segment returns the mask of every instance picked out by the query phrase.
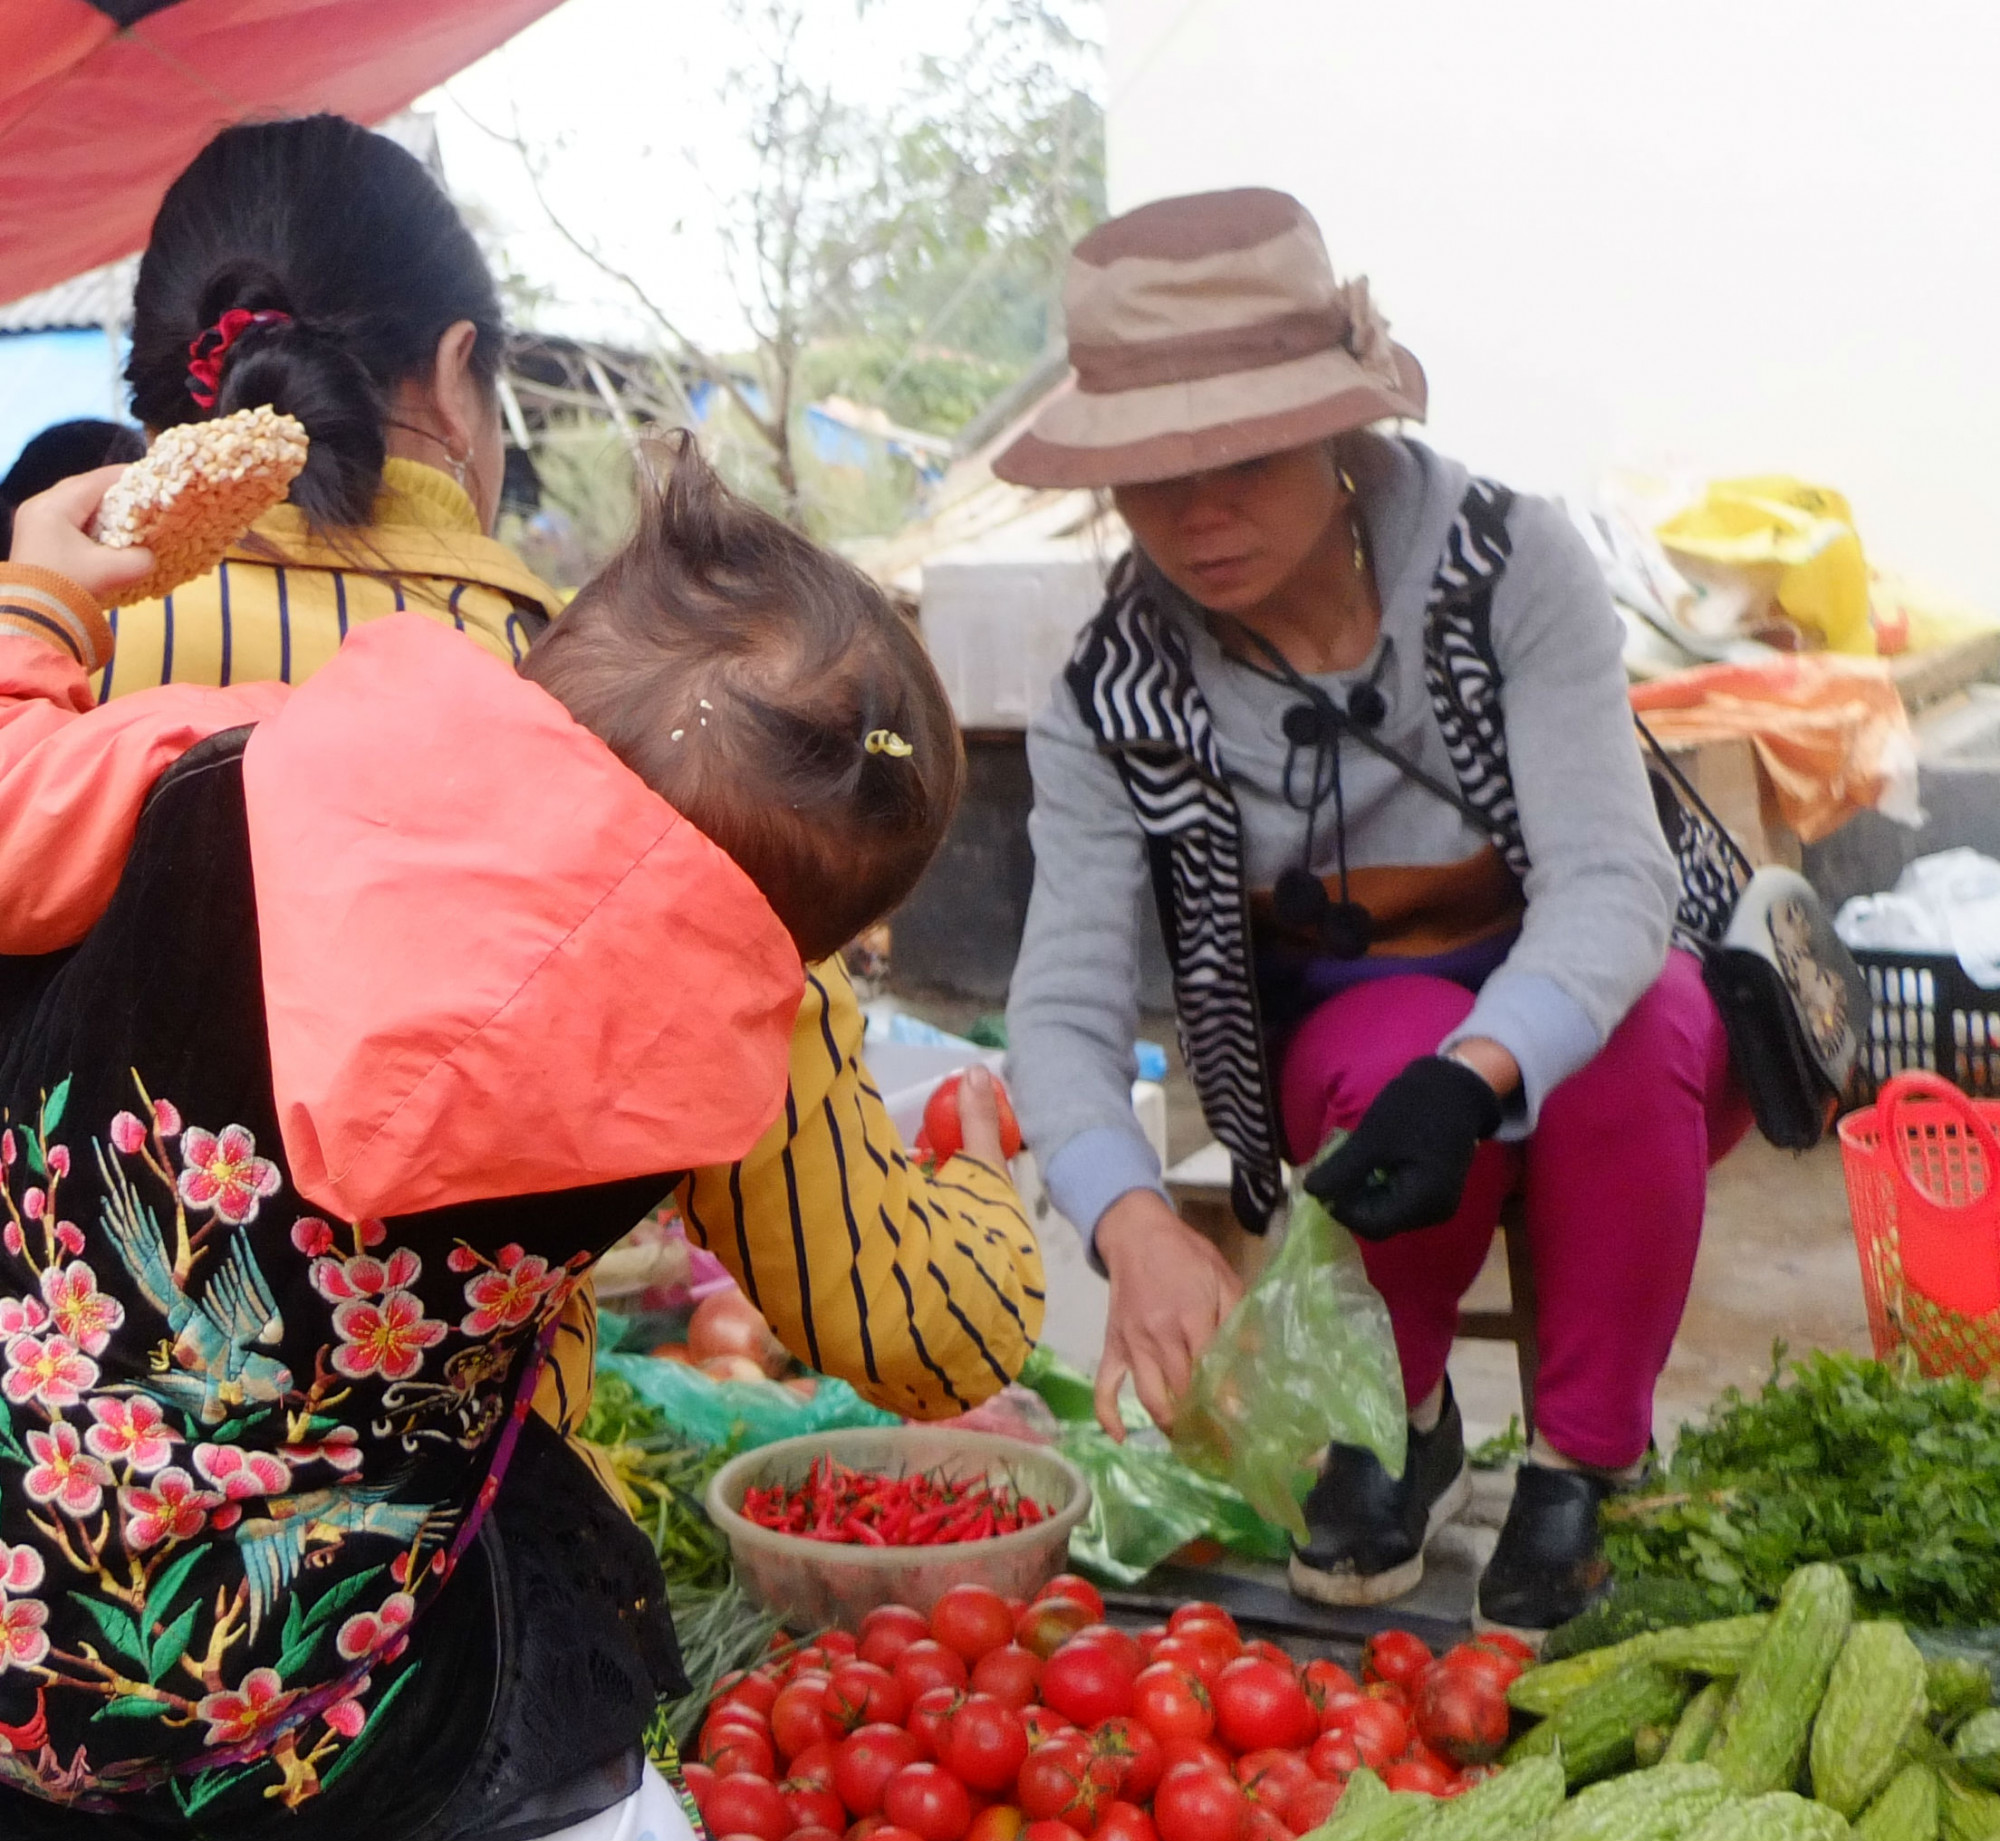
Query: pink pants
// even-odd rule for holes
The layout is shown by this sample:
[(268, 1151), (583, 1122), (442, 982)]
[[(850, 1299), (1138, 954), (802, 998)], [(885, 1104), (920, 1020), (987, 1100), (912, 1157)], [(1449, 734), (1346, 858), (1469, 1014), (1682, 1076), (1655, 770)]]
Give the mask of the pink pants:
[[(1724, 1030), (1692, 955), (1674, 950), (1664, 971), (1589, 1064), (1546, 1096), (1534, 1134), (1524, 1143), (1482, 1145), (1454, 1219), (1362, 1248), (1369, 1275), (1389, 1306), (1408, 1400), (1423, 1401), (1444, 1376), (1460, 1302), (1484, 1264), (1505, 1198), (1518, 1189), (1524, 1196), (1538, 1300), (1537, 1432), (1579, 1464), (1615, 1469), (1638, 1461), (1652, 1436), (1653, 1391), (1685, 1308), (1704, 1216), (1707, 1169), (1742, 1138), (1751, 1116), (1730, 1070)], [(1303, 1161), (1337, 1128), (1352, 1128), (1382, 1088), (1413, 1059), (1433, 1052), (1470, 1012), (1475, 996), (1455, 982), (1415, 975), (1363, 983), (1324, 1002), (1309, 1015), (1284, 1053), (1280, 1102), (1294, 1159)]]

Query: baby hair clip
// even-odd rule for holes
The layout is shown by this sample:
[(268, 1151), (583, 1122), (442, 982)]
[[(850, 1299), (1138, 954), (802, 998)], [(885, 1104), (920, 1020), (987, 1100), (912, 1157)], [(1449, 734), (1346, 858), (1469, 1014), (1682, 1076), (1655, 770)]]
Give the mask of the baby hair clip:
[(870, 755), (886, 755), (896, 758), (909, 758), (914, 752), (912, 745), (897, 733), (886, 729), (877, 729), (868, 733), (864, 740), (864, 749)]

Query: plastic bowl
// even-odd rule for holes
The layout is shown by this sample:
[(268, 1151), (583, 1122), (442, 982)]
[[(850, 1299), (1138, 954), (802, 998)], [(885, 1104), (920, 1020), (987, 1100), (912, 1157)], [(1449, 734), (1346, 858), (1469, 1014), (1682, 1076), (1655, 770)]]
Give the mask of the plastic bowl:
[[(1028, 1598), (1066, 1565), (1070, 1534), (1089, 1509), (1091, 1489), (1080, 1471), (1053, 1449), (991, 1434), (913, 1427), (826, 1432), (774, 1442), (729, 1461), (710, 1482), (706, 1512), (728, 1538), (739, 1583), (748, 1595), (800, 1630), (835, 1625), (851, 1629), (875, 1606), (899, 1602), (927, 1614), (944, 1591), (960, 1583), (980, 1583), (1009, 1598)], [(1046, 1521), (1009, 1535), (932, 1547), (880, 1548), (822, 1542), (764, 1529), (739, 1513), (748, 1489), (801, 1483), (815, 1459), (829, 1457), (845, 1467), (894, 1476), (931, 1472), (956, 1481), (1007, 1480), (1051, 1510)]]

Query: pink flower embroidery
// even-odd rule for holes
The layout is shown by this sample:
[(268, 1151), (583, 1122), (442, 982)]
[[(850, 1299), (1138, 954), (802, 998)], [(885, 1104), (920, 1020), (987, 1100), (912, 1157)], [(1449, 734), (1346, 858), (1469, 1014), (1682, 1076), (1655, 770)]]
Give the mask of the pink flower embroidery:
[(237, 1446), (205, 1444), (195, 1447), (192, 1460), (196, 1471), (230, 1502), (280, 1495), (290, 1488), (292, 1479), (289, 1468), (283, 1460), (269, 1452), (245, 1450)]
[(312, 1283), (323, 1297), (336, 1304), (352, 1299), (367, 1298), (410, 1287), (421, 1275), (422, 1266), (419, 1256), (407, 1249), (398, 1249), (385, 1260), (369, 1254), (343, 1259), (317, 1258), (311, 1269)]
[(105, 1487), (113, 1480), (99, 1459), (84, 1452), (78, 1431), (67, 1422), (57, 1421), (46, 1431), (29, 1431), (25, 1442), (34, 1461), (22, 1481), (30, 1499), (39, 1504), (55, 1503), (63, 1512), (81, 1521), (98, 1512)]
[(47, 1200), (44, 1190), (39, 1187), (31, 1186), (24, 1191), (21, 1206), (23, 1216), (29, 1221), (38, 1222), (43, 1218)]
[(9, 1599), (0, 1594), (0, 1673), (11, 1667), (31, 1669), (42, 1663), (52, 1647), (44, 1631), (48, 1615), (47, 1606), (33, 1599)]
[(168, 1464), (179, 1436), (166, 1426), (160, 1407), (143, 1396), (126, 1397), (93, 1396), (87, 1405), (95, 1422), (85, 1435), (90, 1450), (108, 1462), (124, 1461), (139, 1475), (150, 1475)]
[(6, 1251), (17, 1257), (23, 1254), (25, 1244), (19, 1224), (9, 1221), (0, 1233), (0, 1244), (4, 1244)]
[(65, 1252), (73, 1256), (83, 1253), (85, 1242), (81, 1231), (73, 1222), (63, 1221), (58, 1223), (55, 1236), (58, 1246)]
[(415, 1600), (409, 1594), (399, 1592), (387, 1597), (377, 1613), (359, 1613), (347, 1619), (337, 1635), (336, 1650), (344, 1660), (353, 1661), (376, 1655), (402, 1636), (415, 1613)]
[(333, 1326), (343, 1345), (331, 1357), (334, 1368), (350, 1379), (362, 1379), (378, 1373), (387, 1381), (407, 1380), (422, 1368), (423, 1351), (440, 1342), (448, 1332), (443, 1323), (425, 1318), (421, 1302), (407, 1291), (392, 1290), (377, 1304), (358, 1301), (342, 1303), (333, 1315)]
[(461, 1243), (453, 1248), (447, 1259), (448, 1269), (456, 1274), (465, 1274), (478, 1270), (483, 1261), (475, 1250)]
[(189, 1128), (182, 1138), (182, 1153), (186, 1163), (178, 1182), (178, 1194), (189, 1206), (210, 1209), (221, 1221), (237, 1226), (255, 1219), (262, 1200), (278, 1192), (282, 1179), (275, 1163), (255, 1155), (255, 1137), (246, 1129), (232, 1123), (218, 1135), (199, 1128)]
[(12, 1338), (6, 1345), (5, 1358), (9, 1370), (1, 1387), (7, 1400), (18, 1406), (36, 1400), (52, 1412), (80, 1404), (85, 1393), (96, 1384), (99, 1374), (98, 1364), (85, 1356), (71, 1339), (56, 1334), (45, 1339), (24, 1335)]
[(366, 1724), (366, 1716), (358, 1698), (348, 1698), (327, 1709), (323, 1717), (328, 1728), (343, 1738), (351, 1741), (359, 1737)]
[(387, 1241), (387, 1226), (378, 1218), (367, 1218), (355, 1224), (355, 1230), (364, 1249), (378, 1247)]
[(144, 1551), (164, 1541), (183, 1542), (201, 1533), (211, 1510), (221, 1506), (219, 1497), (197, 1489), (192, 1478), (179, 1466), (161, 1470), (150, 1487), (130, 1487), (120, 1492), (120, 1503), (125, 1519), (125, 1543), (135, 1551)]
[(67, 1178), (71, 1169), (71, 1157), (66, 1147), (59, 1145), (49, 1146), (46, 1155), (46, 1163), (51, 1174), (58, 1179)]
[(342, 1475), (349, 1474), (361, 1467), (363, 1458), (358, 1446), (358, 1430), (351, 1426), (335, 1426), (316, 1440), (281, 1446), (281, 1455), (294, 1470), (314, 1462), (325, 1462)]
[(17, 1596), (35, 1591), (44, 1583), (45, 1569), (41, 1555), (34, 1549), (25, 1545), (10, 1547), (0, 1541), (0, 1591)]
[(335, 1243), (332, 1229), (326, 1221), (317, 1217), (300, 1217), (291, 1231), (291, 1240), (296, 1250), (309, 1257), (315, 1257), (329, 1253)]
[(39, 1300), (31, 1295), (0, 1300), (0, 1335), (10, 1338), (18, 1335), (38, 1333), (47, 1326), (49, 1320), (47, 1311)]
[[(467, 1282), (464, 1291), (467, 1302), (474, 1307), (460, 1324), (462, 1334), (483, 1339), (501, 1329), (517, 1328), (531, 1318), (550, 1289), (560, 1281), (560, 1274), (550, 1274), (547, 1261), (540, 1256), (522, 1257), (517, 1247), (502, 1252), (504, 1270), (482, 1272)], [(505, 1259), (508, 1251), (516, 1256), (510, 1263)]]
[(123, 1325), (126, 1312), (116, 1299), (98, 1291), (92, 1266), (79, 1260), (63, 1269), (51, 1267), (42, 1275), (41, 1290), (56, 1328), (91, 1356), (102, 1354), (112, 1333)]
[(120, 1111), (111, 1120), (109, 1129), (112, 1142), (117, 1151), (126, 1155), (136, 1154), (144, 1148), (147, 1135), (146, 1127), (138, 1117), (129, 1111)]
[(10, 1167), (16, 1162), (17, 1150), (13, 1131), (10, 1129), (0, 1134), (0, 1171)]
[(155, 1128), (163, 1138), (172, 1138), (182, 1131), (182, 1119), (176, 1107), (170, 1101), (160, 1100), (152, 1103), (152, 1111)]
[(258, 1667), (245, 1677), (239, 1690), (211, 1693), (197, 1703), (196, 1716), (209, 1722), (207, 1743), (212, 1746), (239, 1746), (254, 1740), (280, 1719), (297, 1694), (284, 1689), (282, 1679), (274, 1669)]

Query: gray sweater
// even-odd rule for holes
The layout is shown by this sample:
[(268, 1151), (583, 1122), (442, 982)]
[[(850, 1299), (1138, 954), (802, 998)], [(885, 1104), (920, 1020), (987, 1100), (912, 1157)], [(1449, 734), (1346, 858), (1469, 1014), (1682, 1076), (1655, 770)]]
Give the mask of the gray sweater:
[[(1498, 1040), (1521, 1065), (1524, 1087), (1504, 1135), (1528, 1135), (1549, 1090), (1590, 1060), (1663, 967), (1677, 892), (1677, 872), (1657, 822), (1627, 702), (1619, 625), (1589, 552), (1556, 506), (1523, 495), (1508, 515), (1513, 554), (1493, 600), (1492, 635), (1500, 666), (1511, 769), (1531, 864), (1522, 931), (1456, 1036)], [(1029, 732), (1036, 880), (1009, 1001), (1010, 1076), (1022, 1123), (1056, 1206), (1090, 1238), (1102, 1211), (1127, 1191), (1161, 1187), (1160, 1167), (1132, 1113), (1140, 903), (1152, 900), (1142, 834), (1114, 764), (1088, 732), (1062, 680)], [(1354, 684), (1372, 677), (1388, 701), (1380, 737), (1449, 785), (1457, 781), (1424, 684), (1423, 608), (1448, 530), (1469, 484), (1467, 470), (1411, 440), (1374, 439), (1355, 473), (1384, 611), (1377, 653), (1356, 671), (1316, 679), (1342, 704)], [(1243, 820), (1247, 886), (1265, 890), (1303, 854), (1306, 819), (1282, 799), (1283, 715), (1298, 696), (1225, 656), (1194, 605), (1166, 590), (1162, 600), (1181, 622)], [(1457, 809), (1352, 744), (1342, 749), (1349, 867), (1450, 865), (1474, 856), (1490, 842)], [(1331, 813), (1321, 812), (1313, 870), (1330, 874), (1336, 861)]]

